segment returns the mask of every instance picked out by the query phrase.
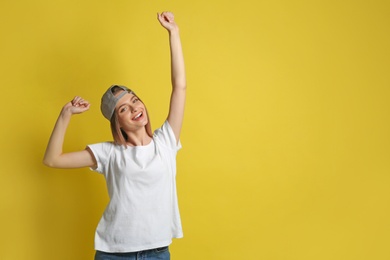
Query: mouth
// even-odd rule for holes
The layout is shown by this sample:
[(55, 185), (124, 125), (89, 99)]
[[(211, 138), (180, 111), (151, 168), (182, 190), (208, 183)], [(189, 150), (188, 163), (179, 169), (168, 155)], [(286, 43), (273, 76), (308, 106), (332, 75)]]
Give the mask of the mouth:
[(135, 120), (136, 121), (141, 119), (143, 115), (143, 112), (138, 113), (134, 118), (133, 116), (132, 120)]

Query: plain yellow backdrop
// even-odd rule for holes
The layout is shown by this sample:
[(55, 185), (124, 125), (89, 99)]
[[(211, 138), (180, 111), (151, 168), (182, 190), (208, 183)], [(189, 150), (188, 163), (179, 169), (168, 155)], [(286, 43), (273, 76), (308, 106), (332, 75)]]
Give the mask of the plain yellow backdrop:
[(252, 0), (232, 1), (210, 0), (186, 1), (171, 0), (151, 1), (117, 0), (90, 1), (7, 0), (0, 3), (1, 138), (0, 225), (0, 260), (76, 260), (93, 259), (93, 233), (108, 200), (103, 177), (87, 169), (67, 170), (50, 169), (42, 165), (43, 153), (53, 126), (62, 106), (77, 94), (92, 102), (91, 111), (73, 118), (66, 137), (65, 150), (83, 149), (87, 144), (111, 140), (108, 122), (101, 116), (99, 108), (101, 94), (112, 84), (123, 84), (135, 90), (145, 102), (151, 115), (153, 128), (160, 126), (167, 115), (170, 86), (168, 37), (166, 31), (157, 23), (156, 12), (172, 10), (180, 27), (186, 62), (188, 85), (188, 99), (182, 139), (183, 148), (178, 155), (178, 191), (185, 237), (175, 241), (171, 247), (172, 259), (179, 260), (259, 259), (274, 260), (390, 260), (390, 239), (390, 104), (390, 5), (388, 1), (324, 1), (294, 0), (258, 1)]

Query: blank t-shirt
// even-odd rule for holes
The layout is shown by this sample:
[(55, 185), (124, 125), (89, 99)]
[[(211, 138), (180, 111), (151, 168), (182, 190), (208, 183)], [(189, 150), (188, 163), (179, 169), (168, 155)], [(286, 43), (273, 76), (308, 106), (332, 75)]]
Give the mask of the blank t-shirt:
[(155, 131), (151, 143), (144, 146), (127, 147), (116, 145), (112, 142), (104, 142), (88, 146), (96, 158), (97, 166), (94, 170), (104, 175), (110, 200), (97, 227), (95, 235), (95, 250), (107, 252), (132, 252), (167, 246), (172, 242), (172, 238), (179, 238), (183, 236), (177, 198), (176, 185), (176, 155), (181, 146), (180, 142), (177, 142), (174, 134), (167, 120), (163, 126)]

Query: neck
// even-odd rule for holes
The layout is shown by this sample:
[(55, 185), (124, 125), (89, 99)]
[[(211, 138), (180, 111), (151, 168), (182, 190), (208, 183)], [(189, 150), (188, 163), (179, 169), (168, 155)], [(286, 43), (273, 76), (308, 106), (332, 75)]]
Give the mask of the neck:
[(142, 130), (134, 132), (126, 132), (127, 136), (128, 137), (126, 141), (127, 145), (132, 146), (144, 146), (150, 143), (152, 138), (148, 135), (144, 127)]

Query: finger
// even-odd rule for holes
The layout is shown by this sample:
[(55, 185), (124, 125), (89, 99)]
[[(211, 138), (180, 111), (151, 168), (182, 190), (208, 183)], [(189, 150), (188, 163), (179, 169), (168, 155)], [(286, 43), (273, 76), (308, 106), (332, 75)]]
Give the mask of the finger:
[(80, 101), (80, 105), (84, 106), (85, 107), (89, 106), (90, 104), (88, 101), (84, 100), (81, 102)]
[(169, 22), (172, 22), (174, 20), (174, 16), (172, 12), (164, 12), (166, 20)]
[(80, 98), (79, 96), (75, 96), (72, 100), (71, 102), (74, 107), (78, 102)]
[(82, 98), (78, 98), (80, 99), (77, 99), (75, 103), (73, 104), (78, 107), (78, 106), (82, 105), (82, 104), (84, 100)]
[(167, 11), (166, 13), (165, 11), (161, 13), (159, 17), (160, 18), (160, 22), (169, 22), (169, 20), (167, 16)]
[(164, 12), (164, 21), (169, 22), (171, 22), (171, 17), (168, 12)]
[(158, 19), (160, 23), (162, 23), (164, 19), (163, 18), (162, 12), (161, 14), (159, 13), (157, 13), (157, 19)]
[(84, 105), (80, 107), (79, 106), (80, 111), (84, 112), (85, 111), (89, 110), (90, 106), (90, 104), (86, 104)]
[(73, 106), (77, 107), (86, 104), (84, 103), (88, 103), (89, 102), (83, 99), (83, 98), (79, 96), (75, 96), (73, 100), (71, 101)]

